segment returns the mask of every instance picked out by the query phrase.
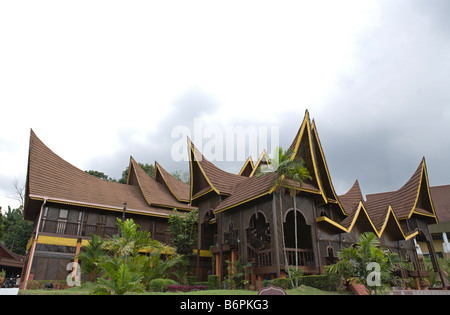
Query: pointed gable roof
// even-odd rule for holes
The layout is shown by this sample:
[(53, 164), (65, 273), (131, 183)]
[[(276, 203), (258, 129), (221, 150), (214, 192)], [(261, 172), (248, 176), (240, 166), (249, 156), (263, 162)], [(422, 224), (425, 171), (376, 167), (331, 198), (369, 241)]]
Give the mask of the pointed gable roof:
[(24, 218), (28, 220), (33, 220), (36, 213), (35, 204), (29, 200), (45, 200), (56, 203), (82, 206), (100, 209), (104, 209), (116, 211), (122, 211), (124, 202), (127, 201), (127, 211), (143, 214), (159, 216), (167, 216), (170, 212), (164, 210), (151, 207), (147, 204), (139, 188), (139, 187), (106, 181), (93, 176), (74, 166), (57, 155), (51, 150), (37, 137), (35, 133), (31, 129), (30, 136), (28, 167), (26, 185), (26, 203), (24, 211)]
[(314, 119), (313, 120), (311, 126), (313, 147), (316, 153), (318, 173), (320, 177), (320, 182), (321, 180), (323, 190), (329, 201), (336, 201), (336, 202), (344, 215), (347, 215), (346, 210), (340, 202), (334, 188), (329, 171), (324, 152), (318, 133), (316, 125)]
[(130, 158), (129, 177), (129, 185), (134, 185), (139, 187), (143, 195), (149, 206), (156, 206), (168, 208), (175, 208), (185, 210), (191, 210), (196, 209), (184, 203), (178, 201), (175, 197), (171, 195), (170, 191), (164, 186), (160, 183), (156, 181), (147, 174), (131, 156)]
[(222, 170), (206, 159), (203, 155), (188, 138), (188, 144), (190, 156), (191, 182), (191, 192), (190, 196), (191, 200), (200, 194), (202, 195), (206, 192), (213, 191), (220, 195), (224, 195), (228, 196), (233, 193), (235, 185), (246, 179), (246, 177), (226, 172)]
[(354, 184), (347, 193), (338, 197), (340, 202), (346, 213), (353, 213), (356, 209), (361, 201), (364, 201), (359, 184), (358, 180), (356, 180)]
[(309, 113), (306, 109), (304, 118), (302, 123), (289, 149), (294, 152), (292, 159), (299, 157), (303, 159), (312, 179), (310, 180), (305, 180), (304, 183), (317, 187), (321, 194), (324, 202), (327, 203), (329, 202), (328, 198), (323, 188), (322, 181), (319, 175), (319, 171), (317, 166), (317, 162), (316, 153), (313, 145), (312, 138), (312, 134)]
[(179, 201), (189, 203), (189, 195), (190, 189), (189, 185), (180, 181), (174, 177), (162, 167), (159, 163), (155, 162), (155, 180), (160, 183), (166, 186), (175, 198)]
[(439, 220), (443, 222), (450, 221), (450, 185), (443, 185), (441, 186), (436, 186), (430, 187), (430, 191), (437, 216)]
[[(368, 219), (372, 228), (379, 238), (386, 230), (394, 237), (398, 239), (402, 238), (407, 240), (418, 234), (418, 231), (404, 231), (399, 222), (401, 220), (408, 219), (414, 214), (429, 217), (431, 222), (437, 222), (437, 218), (434, 209), (429, 190), (425, 159), (422, 159), (421, 163), (409, 180), (397, 191), (367, 195), (367, 201), (363, 201), (358, 182), (357, 180), (353, 186), (345, 195), (339, 197), (342, 204), (346, 209), (352, 209), (349, 216), (340, 222), (336, 222), (326, 217), (320, 217), (315, 220), (318, 222), (325, 222), (334, 228), (346, 232), (350, 232), (356, 222), (360, 220), (360, 213), (363, 212), (367, 215), (363, 217)], [(356, 201), (361, 198), (359, 202)]]
[(252, 172), (250, 173), (249, 177), (253, 177), (256, 173), (259, 167), (263, 165), (267, 165), (269, 163), (268, 159), (268, 155), (265, 149), (264, 149), (260, 155), (256, 163), (253, 168)]
[(238, 174), (239, 175), (241, 176), (250, 177), (255, 167), (252, 159), (250, 155), (246, 161)]
[(377, 194), (368, 195), (366, 204), (372, 215), (376, 216), (386, 211), (386, 210), (390, 204), (396, 217), (400, 220), (410, 218), (413, 213), (420, 215), (427, 216), (434, 219), (437, 223), (437, 219), (429, 190), (428, 177), (426, 167), (425, 159), (423, 158), (415, 172), (407, 182), (399, 189), (397, 191)]

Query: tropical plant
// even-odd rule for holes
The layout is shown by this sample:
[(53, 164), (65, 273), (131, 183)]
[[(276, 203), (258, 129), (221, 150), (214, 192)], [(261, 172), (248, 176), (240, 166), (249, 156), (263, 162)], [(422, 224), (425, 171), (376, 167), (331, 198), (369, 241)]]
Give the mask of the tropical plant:
[(135, 270), (132, 261), (125, 262), (124, 257), (117, 259), (108, 259), (100, 262), (100, 266), (104, 273), (104, 277), (98, 279), (97, 282), (101, 288), (106, 289), (106, 292), (110, 294), (123, 295), (126, 293), (137, 292), (141, 292), (145, 290), (144, 284), (142, 283), (143, 275)]
[(405, 265), (400, 257), (386, 248), (380, 246), (380, 241), (374, 233), (370, 232), (365, 232), (359, 236), (359, 242), (352, 246), (345, 247), (337, 254), (339, 259), (337, 263), (325, 267), (327, 272), (331, 274), (338, 274), (344, 276), (350, 283), (354, 281), (364, 285), (368, 290), (370, 294), (383, 294), (391, 288), (390, 283), (395, 277), (394, 272), (400, 267)]
[(172, 243), (175, 248), (177, 253), (183, 257), (178, 263), (178, 267), (176, 272), (178, 280), (181, 284), (186, 284), (187, 278), (191, 265), (190, 263), (196, 255), (193, 250), (194, 246), (196, 246), (198, 237), (197, 231), (198, 227), (198, 208), (187, 213), (181, 214), (175, 209), (174, 209), (172, 214), (169, 215), (169, 231), (171, 234), (171, 239)]
[(226, 262), (228, 265), (227, 270), (228, 268), (229, 274), (229, 278), (226, 280), (231, 289), (243, 289), (248, 282), (249, 281), (245, 279), (245, 275), (251, 273), (252, 262), (248, 262), (245, 266), (241, 261), (240, 257), (233, 263), (227, 259)]
[(160, 249), (155, 249), (147, 255), (140, 255), (134, 259), (134, 263), (137, 269), (142, 273), (143, 277), (142, 281), (148, 290), (150, 283), (153, 279), (164, 278), (175, 272), (174, 271), (175, 267), (179, 267), (179, 265), (183, 257), (173, 252), (168, 251), (164, 251), (165, 255), (164, 260), (162, 257), (162, 253)]
[[(285, 265), (288, 266), (284, 231), (282, 203), (282, 187), (285, 183), (285, 179), (289, 178), (299, 183), (299, 188), (301, 188), (305, 179), (311, 179), (309, 172), (305, 166), (303, 159), (296, 156), (292, 150), (283, 151), (282, 147), (277, 147), (273, 159), (267, 156), (265, 157), (269, 162), (270, 167), (260, 170), (257, 174), (257, 176), (262, 176), (267, 173), (271, 172), (276, 174), (276, 178), (273, 183), (273, 188), (274, 186), (277, 193), (278, 191), (280, 208), (280, 219), (283, 251), (284, 255)], [(296, 200), (297, 188), (295, 187), (290, 187), (291, 196), (293, 197), (294, 209), (294, 226), (295, 248), (296, 252), (298, 249), (297, 222)], [(288, 267), (287, 272), (292, 282), (292, 286), (295, 286), (291, 274), (291, 269)], [(298, 273), (298, 255), (295, 255), (296, 259), (296, 267), (295, 269)]]
[[(103, 241), (102, 248), (109, 254), (102, 259), (97, 264), (102, 272), (102, 277), (97, 280), (99, 286), (94, 289), (93, 293), (98, 294), (124, 294), (128, 292), (138, 292), (144, 290), (153, 277), (163, 277), (167, 276), (168, 270), (176, 264), (178, 260), (169, 256), (175, 256), (175, 251), (172, 247), (163, 245), (159, 242), (150, 238), (150, 232), (140, 230), (138, 225), (131, 219), (123, 221), (118, 218), (117, 223), (120, 231), (120, 235), (115, 235)], [(163, 262), (161, 257), (161, 253), (165, 253), (168, 258)]]
[(113, 235), (104, 241), (104, 248), (113, 253), (114, 257), (119, 257), (124, 256), (126, 261), (128, 256), (136, 256), (140, 251), (144, 251), (153, 248), (161, 248), (163, 245), (158, 241), (151, 239), (151, 234), (147, 231), (139, 230), (139, 225), (135, 223), (132, 219), (128, 219), (123, 222), (118, 218), (116, 223), (120, 230), (120, 234)]
[(91, 239), (86, 246), (85, 245), (78, 255), (78, 259), (81, 260), (81, 268), (82, 272), (88, 275), (89, 281), (93, 281), (97, 279), (99, 275), (99, 270), (98, 265), (101, 260), (106, 256), (106, 252), (103, 248), (103, 243), (101, 239), (98, 235), (91, 234)]

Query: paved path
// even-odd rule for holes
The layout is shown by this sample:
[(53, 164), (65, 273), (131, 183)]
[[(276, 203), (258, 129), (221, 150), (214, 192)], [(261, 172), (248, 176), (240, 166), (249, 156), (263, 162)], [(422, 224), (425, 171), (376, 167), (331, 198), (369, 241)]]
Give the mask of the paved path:
[(450, 290), (393, 290), (391, 293), (391, 295), (450, 295)]
[(19, 291), (19, 288), (0, 288), (0, 295), (17, 295)]

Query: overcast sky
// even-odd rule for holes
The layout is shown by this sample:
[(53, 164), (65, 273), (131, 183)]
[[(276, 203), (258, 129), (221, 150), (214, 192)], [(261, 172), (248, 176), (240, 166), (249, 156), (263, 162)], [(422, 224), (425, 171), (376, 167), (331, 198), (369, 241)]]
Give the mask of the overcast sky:
[[(156, 160), (169, 171), (188, 168), (188, 162), (175, 162), (171, 155), (171, 149), (178, 139), (170, 137), (175, 127), (180, 125), (193, 130), (195, 118), (205, 126), (225, 131), (227, 126), (278, 127), (281, 146), (288, 147), (298, 130), (306, 109), (315, 120), (337, 194), (345, 193), (358, 178), (364, 194), (398, 189), (407, 181), (425, 156), (431, 185), (450, 184), (450, 18), (450, 0), (340, 1), (91, 1), (1, 1), (0, 9), (0, 207), (16, 206), (12, 185), (16, 177), (23, 185), (26, 175), (30, 127), (58, 155), (83, 170), (95, 169), (117, 178), (128, 165), (130, 154), (139, 162), (152, 163)], [(214, 162), (229, 171), (237, 173), (242, 165), (241, 161)]]

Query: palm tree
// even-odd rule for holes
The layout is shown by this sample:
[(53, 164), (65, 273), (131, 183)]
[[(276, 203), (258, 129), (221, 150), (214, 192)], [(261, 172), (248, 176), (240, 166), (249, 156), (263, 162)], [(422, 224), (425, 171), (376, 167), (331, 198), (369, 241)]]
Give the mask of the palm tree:
[(99, 278), (97, 282), (101, 288), (105, 289), (104, 293), (111, 294), (122, 295), (129, 292), (141, 292), (145, 290), (145, 285), (142, 283), (143, 275), (135, 271), (132, 262), (125, 262), (122, 257), (119, 259), (109, 259), (99, 263), (106, 277)]
[(370, 294), (382, 294), (390, 289), (390, 282), (395, 278), (394, 271), (400, 267), (404, 267), (405, 263), (397, 254), (392, 252), (386, 248), (382, 247), (379, 240), (375, 234), (371, 232), (366, 232), (360, 235), (359, 240), (355, 245), (343, 248), (338, 254), (339, 259), (337, 263), (326, 267), (327, 273), (338, 274), (343, 276), (351, 282), (356, 281), (366, 286)]
[(107, 255), (103, 248), (103, 243), (98, 235), (91, 234), (91, 239), (89, 242), (78, 255), (78, 259), (82, 261), (81, 268), (83, 272), (88, 274), (89, 281), (94, 281), (98, 276), (99, 271), (98, 266), (99, 262)]
[[(304, 165), (304, 161), (300, 158), (296, 156), (292, 150), (283, 151), (282, 147), (277, 147), (275, 153), (274, 159), (266, 158), (271, 166), (267, 169), (269, 170), (277, 175), (273, 183), (273, 186), (279, 195), (280, 209), (280, 217), (282, 240), (285, 264), (289, 277), (291, 280), (292, 285), (294, 285), (289, 271), (286, 250), (284, 230), (282, 204), (282, 188), (287, 177), (299, 183), (299, 187), (302, 187), (303, 180), (308, 179), (312, 179), (307, 169)], [(297, 231), (296, 196), (297, 192), (294, 186), (291, 190), (291, 195), (293, 196), (294, 208), (294, 226), (296, 258), (296, 271), (298, 271), (298, 257), (297, 252), (298, 248)], [(261, 176), (268, 172), (259, 171), (257, 176)]]

